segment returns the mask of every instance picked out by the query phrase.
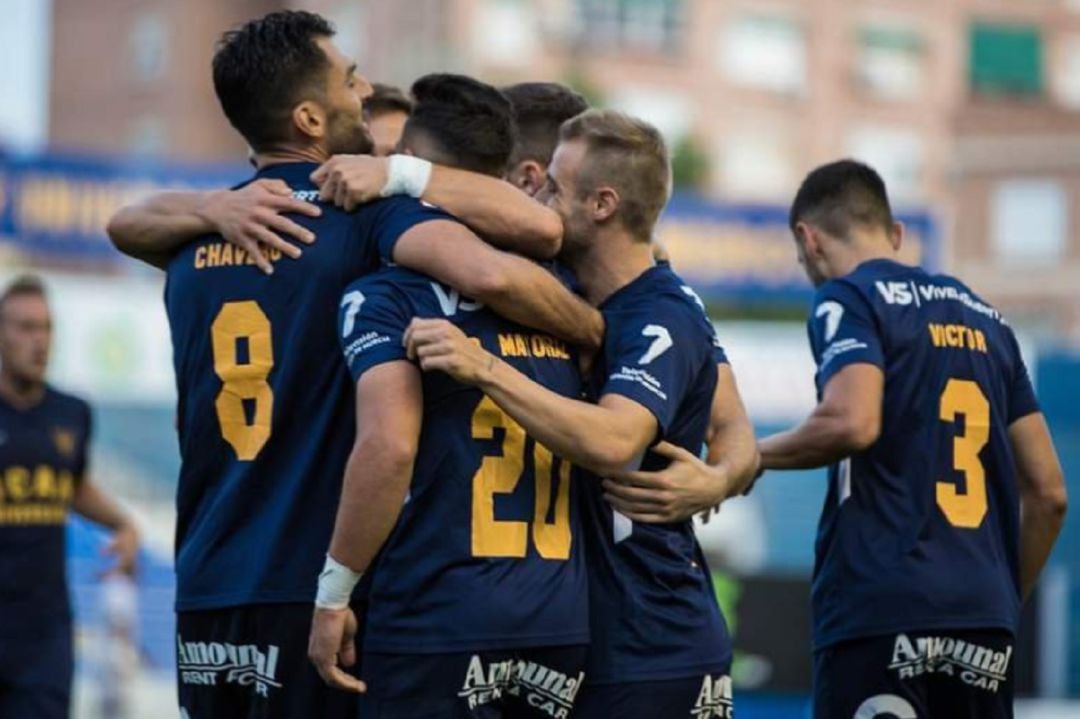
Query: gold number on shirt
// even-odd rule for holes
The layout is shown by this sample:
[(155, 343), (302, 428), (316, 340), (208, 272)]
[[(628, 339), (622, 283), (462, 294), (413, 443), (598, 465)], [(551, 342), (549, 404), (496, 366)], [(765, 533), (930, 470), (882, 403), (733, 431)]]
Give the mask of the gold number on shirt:
[[(529, 521), (495, 520), (495, 495), (514, 493), (524, 471), (526, 447), (529, 439), (520, 425), (502, 411), (489, 397), (485, 396), (479, 404), (472, 417), (472, 437), (477, 440), (495, 439), (497, 427), (504, 431), (500, 456), (484, 456), (473, 481), (472, 502), (472, 554), (476, 557), (525, 557), (528, 549)], [(564, 560), (569, 559), (572, 540), (570, 524), (570, 463), (560, 462), (559, 483), (553, 514), (551, 508), (551, 490), (554, 456), (547, 448), (533, 441), (534, 453), (535, 506), (531, 532), (538, 554), (545, 559)], [(553, 515), (553, 522), (546, 521), (549, 514)]]
[(936, 502), (952, 526), (963, 528), (979, 528), (986, 514), (988, 506), (985, 469), (979, 457), (980, 452), (989, 440), (990, 420), (989, 402), (977, 384), (971, 380), (949, 379), (941, 398), (940, 409), (940, 420), (953, 424), (959, 415), (964, 417), (964, 434), (956, 436), (953, 441), (954, 468), (964, 474), (966, 489), (961, 494), (955, 483), (940, 481), (936, 484)]
[[(270, 321), (256, 302), (250, 301), (225, 302), (211, 325), (212, 348), (215, 372), (223, 384), (215, 402), (215, 407), (223, 437), (234, 449), (239, 460), (248, 461), (255, 459), (270, 437), (273, 402), (273, 392), (267, 380), (274, 363)], [(242, 338), (247, 342), (247, 362), (241, 364), (238, 357), (238, 343)], [(244, 400), (254, 401), (253, 420), (249, 425), (245, 411)]]

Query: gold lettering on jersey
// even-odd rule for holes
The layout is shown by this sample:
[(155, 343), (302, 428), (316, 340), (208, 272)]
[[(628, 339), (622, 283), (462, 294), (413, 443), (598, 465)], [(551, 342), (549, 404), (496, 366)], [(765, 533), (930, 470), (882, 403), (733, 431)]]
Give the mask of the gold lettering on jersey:
[(0, 476), (0, 525), (60, 524), (64, 522), (74, 495), (74, 476), (69, 470), (59, 470), (49, 465), (39, 465), (32, 469), (21, 466), (9, 466)]
[(532, 357), (544, 359), (569, 360), (571, 356), (565, 343), (546, 335), (535, 334), (527, 335), (516, 333), (499, 333), (498, 338), (500, 355), (504, 357), (527, 358)]
[(981, 330), (960, 324), (945, 324), (929, 323), (928, 328), (932, 344), (938, 348), (946, 348), (965, 349), (988, 354), (988, 347), (985, 335)]
[[(255, 264), (255, 258), (245, 250), (235, 247), (225, 242), (216, 242), (201, 246), (195, 252), (193, 263), (194, 267), (199, 270), (211, 268), (226, 267), (231, 267)], [(278, 262), (283, 256), (279, 249), (266, 249), (264, 251), (271, 262)]]

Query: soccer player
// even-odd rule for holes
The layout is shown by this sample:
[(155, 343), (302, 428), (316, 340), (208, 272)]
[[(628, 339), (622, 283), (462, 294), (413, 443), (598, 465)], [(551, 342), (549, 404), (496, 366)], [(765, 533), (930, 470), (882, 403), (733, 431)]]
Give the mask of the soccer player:
[(531, 196), (535, 196), (545, 186), (547, 169), (558, 141), (559, 128), (564, 122), (588, 109), (588, 105), (582, 96), (566, 86), (551, 82), (525, 82), (503, 88), (503, 92), (510, 101), (514, 109), (517, 138), (506, 175), (507, 180)]
[[(586, 298), (601, 309), (607, 323), (606, 339), (592, 376), (594, 404), (562, 396), (527, 377), (503, 358), (468, 339), (455, 325), (441, 320), (414, 320), (407, 335), (408, 349), (426, 371), (440, 370), (481, 390), (532, 437), (558, 455), (601, 476), (629, 468), (657, 469), (665, 460), (649, 449), (661, 439), (692, 453), (698, 452), (706, 433), (717, 376), (714, 331), (697, 299), (668, 265), (653, 265), (650, 243), (655, 222), (668, 197), (669, 163), (663, 139), (654, 127), (616, 112), (591, 110), (564, 123), (542, 196), (563, 218), (565, 233), (561, 259), (574, 271)], [(705, 562), (689, 521), (667, 524), (639, 524), (613, 510), (604, 499), (600, 480), (583, 478), (584, 530), (588, 541), (591, 642), (584, 686), (574, 716), (589, 719), (615, 716), (632, 718), (726, 716), (732, 713), (730, 676), (731, 647)]]
[(72, 626), (66, 578), (65, 525), (69, 509), (109, 529), (113, 536), (106, 550), (117, 557), (115, 571), (131, 573), (137, 550), (137, 534), (131, 519), (88, 475), (88, 449), (91, 433), (91, 412), (87, 402), (52, 388), (45, 379), (51, 344), (52, 322), (44, 287), (36, 277), (26, 276), (14, 280), (0, 295), (0, 719), (67, 719), (69, 711), (73, 665)]
[(364, 118), (371, 132), (374, 144), (373, 156), (388, 156), (394, 152), (398, 145), (406, 122), (413, 109), (413, 102), (397, 87), (380, 83), (372, 83), (373, 92), (364, 100)]
[[(168, 267), (166, 303), (172, 333), (179, 399), (179, 427), (182, 464), (178, 490), (177, 581), (179, 692), (181, 707), (195, 717), (353, 716), (356, 697), (328, 689), (305, 659), (313, 587), (324, 557), (354, 427), (348, 370), (340, 358), (334, 320), (345, 284), (389, 260), (420, 269), (508, 314), (517, 313), (552, 333), (584, 342), (603, 332), (599, 316), (529, 260), (490, 248), (463, 226), (412, 200), (386, 200), (349, 215), (328, 206), (316, 206), (318, 217), (287, 216), (289, 234), (319, 235), (296, 262), (270, 249), (273, 274), (257, 271), (253, 254), (236, 248), (215, 232), (190, 242), (190, 233), (208, 229), (200, 205), (220, 195), (173, 194), (127, 210), (110, 225), (119, 247)], [(263, 193), (292, 187), (290, 202), (319, 195), (308, 176), (333, 152), (365, 152), (372, 146), (360, 114), (367, 85), (332, 42), (333, 28), (319, 15), (280, 11), (227, 33), (214, 58), (214, 82), (225, 114), (254, 150)], [(507, 185), (502, 197), (535, 216), (534, 202)], [(393, 243), (392, 256), (380, 256), (376, 239)], [(532, 247), (538, 256), (549, 250), (546, 239)]]
[(765, 469), (829, 467), (829, 487), (820, 523), (812, 598), (814, 626), (814, 716), (824, 719), (894, 716), (906, 719), (1012, 717), (1012, 655), (1021, 604), (1036, 582), (1062, 524), (1067, 499), (1059, 463), (1012, 330), (999, 313), (953, 276), (931, 274), (896, 261), (904, 227), (893, 220), (884, 182), (872, 168), (849, 159), (820, 167), (806, 177), (793, 202), (789, 219), (801, 264), (817, 290), (808, 326), (820, 404), (800, 426), (760, 441)]
[[(407, 357), (403, 339), (412, 317), (445, 317), (553, 392), (571, 398), (581, 391), (575, 351), (562, 341), (504, 319), (424, 275), (393, 266), (355, 282), (344, 293), (340, 318), (342, 347), (356, 383), (357, 438), (349, 462), (326, 568), (321, 576), (309, 654), (326, 680), (343, 687), (357, 686), (336, 667), (339, 651), (355, 654), (348, 600), (361, 572), (369, 572), (370, 591), (361, 665), (367, 688), (359, 714), (369, 719), (420, 717), (567, 717), (581, 683), (588, 629), (584, 559), (569, 463), (553, 455), (478, 391), (441, 375), (425, 374)], [(500, 176), (513, 148), (511, 104), (494, 87), (460, 76), (437, 75), (420, 79), (411, 89), (417, 105), (401, 140), (405, 151), (432, 161)]]

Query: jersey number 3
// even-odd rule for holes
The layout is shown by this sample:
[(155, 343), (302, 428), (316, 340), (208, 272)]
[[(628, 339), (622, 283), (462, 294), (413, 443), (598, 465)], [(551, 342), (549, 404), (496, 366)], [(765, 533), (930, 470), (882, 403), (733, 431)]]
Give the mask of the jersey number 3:
[(975, 529), (980, 526), (987, 512), (988, 506), (985, 469), (978, 455), (989, 441), (990, 419), (989, 402), (977, 384), (971, 380), (949, 379), (941, 398), (940, 409), (940, 420), (953, 424), (961, 414), (964, 419), (964, 434), (956, 436), (953, 441), (954, 468), (964, 474), (966, 489), (962, 494), (954, 483), (941, 481), (936, 483), (936, 501), (947, 519), (954, 527)]
[[(501, 456), (485, 456), (473, 480), (472, 503), (472, 553), (474, 557), (506, 557), (525, 558), (528, 547), (529, 522), (495, 520), (495, 495), (513, 493), (524, 473), (527, 445), (533, 444), (533, 474), (535, 478), (535, 505), (532, 529), (533, 541), (540, 556), (550, 560), (569, 560), (572, 540), (570, 521), (570, 463), (560, 459), (559, 482), (553, 513), (551, 488), (554, 456), (550, 450), (535, 441), (530, 441), (522, 427), (499, 408), (489, 397), (485, 396), (475, 410), (472, 421), (472, 437), (477, 440), (494, 440), (496, 427), (504, 431)], [(553, 522), (548, 521), (548, 514), (553, 514)]]
[[(216, 398), (215, 407), (223, 438), (232, 446), (239, 460), (246, 461), (254, 460), (270, 437), (273, 406), (273, 392), (267, 380), (274, 363), (270, 321), (256, 302), (251, 300), (224, 303), (211, 325), (212, 350), (215, 372), (223, 384)], [(248, 408), (252, 417), (249, 422)]]

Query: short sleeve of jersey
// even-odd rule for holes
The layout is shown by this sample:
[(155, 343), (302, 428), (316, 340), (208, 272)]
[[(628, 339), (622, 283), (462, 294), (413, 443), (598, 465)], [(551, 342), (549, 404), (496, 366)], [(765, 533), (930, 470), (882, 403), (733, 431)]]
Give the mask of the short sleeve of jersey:
[(93, 417), (91, 408), (88, 403), (83, 402), (81, 407), (84, 414), (84, 425), (82, 441), (79, 451), (77, 470), (77, 481), (81, 481), (89, 470), (89, 455), (91, 443), (93, 427)]
[(1040, 407), (1025, 363), (1018, 344), (1010, 328), (1008, 332), (1014, 368), (1008, 393), (1007, 424), (1011, 424), (1015, 421), (1029, 415), (1040, 411)]
[(402, 344), (404, 333), (412, 317), (411, 309), (405, 297), (388, 282), (369, 278), (352, 283), (345, 291), (340, 304), (338, 318), (339, 338), (346, 362), (354, 381), (370, 369), (380, 364), (407, 359), (406, 351)]
[(376, 243), (381, 259), (388, 263), (393, 262), (393, 252), (400, 237), (410, 229), (425, 222), (435, 220), (456, 220), (453, 216), (439, 208), (411, 197), (401, 196), (394, 196), (371, 204), (362, 209)]
[(606, 317), (608, 338), (605, 350), (608, 372), (600, 395), (617, 394), (628, 398), (645, 407), (656, 417), (661, 435), (666, 434), (685, 396), (709, 350), (710, 337), (704, 336), (705, 330), (701, 323), (690, 316), (696, 309), (663, 302), (637, 312), (614, 314)]
[(869, 303), (854, 287), (844, 282), (830, 282), (822, 287), (817, 293), (808, 323), (808, 330), (814, 355), (818, 368), (818, 383), (822, 390), (835, 374), (848, 365), (859, 363), (869, 363), (884, 369), (884, 357), (879, 334)]

